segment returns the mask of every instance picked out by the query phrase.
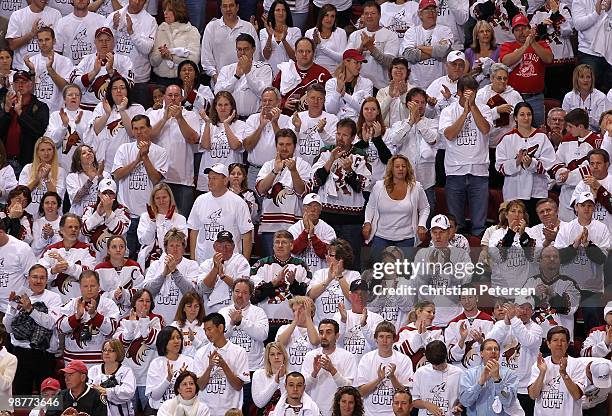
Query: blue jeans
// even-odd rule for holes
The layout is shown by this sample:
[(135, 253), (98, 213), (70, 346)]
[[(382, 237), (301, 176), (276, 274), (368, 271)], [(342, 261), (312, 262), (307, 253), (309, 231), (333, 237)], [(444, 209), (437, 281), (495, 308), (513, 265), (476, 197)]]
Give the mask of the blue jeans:
[(472, 235), (480, 236), (485, 230), (485, 224), (488, 205), (488, 176), (476, 176), (469, 174), (459, 176), (451, 175), (447, 176), (445, 190), (447, 206), (450, 214), (454, 215), (457, 221), (457, 227), (459, 231), (465, 231), (465, 206), (467, 200), (471, 217), (472, 225)]
[(293, 22), (293, 26), (298, 28), (300, 29), (302, 34), (304, 34), (307, 28), (306, 26), (308, 22), (309, 13), (308, 12), (304, 13), (299, 13), (291, 12)]
[(361, 230), (362, 230), (362, 224), (330, 224), (335, 231), (337, 238), (341, 238), (347, 241), (353, 250), (354, 262), (352, 270), (362, 271), (361, 258), (362, 241), (363, 241)]
[(433, 186), (424, 190), (430, 207), (430, 213), (427, 220), (427, 228), (429, 228), (431, 219), (435, 216), (436, 202), (436, 200), (435, 187)]
[(544, 94), (542, 93), (530, 97), (524, 98), (525, 102), (529, 103), (533, 109), (533, 120), (532, 125), (538, 127), (544, 125), (545, 117)]
[(393, 241), (378, 237), (379, 236), (374, 236), (371, 247), (371, 259), (376, 262), (381, 261), (381, 254), (384, 249), (390, 246), (394, 246), (399, 248), (403, 250), (405, 257), (411, 252), (409, 251), (414, 251), (415, 238), (410, 238), (398, 241)]
[(200, 0), (185, 0), (185, 4), (187, 8), (190, 23), (202, 34), (204, 30), (204, 26), (206, 11), (206, 6), (207, 2)]
[(263, 246), (262, 248), (262, 252), (264, 257), (272, 256), (274, 254), (273, 249), (273, 239), (274, 233), (272, 232), (262, 232), (260, 235), (261, 242)]
[(140, 249), (140, 245), (137, 234), (137, 230), (139, 222), (140, 217), (131, 217), (131, 223), (126, 236), (127, 243), (127, 247), (129, 251), (129, 258), (130, 258), (136, 261), (137, 259), (138, 253)]
[(145, 396), (145, 392), (146, 386), (137, 386), (135, 393), (132, 399), (132, 405), (135, 413), (137, 412), (139, 404), (144, 413), (145, 414), (151, 414), (146, 411), (149, 407), (148, 401), (148, 397)]
[(183, 185), (167, 183), (171, 189), (174, 196), (177, 207), (179, 213), (188, 218), (192, 208), (194, 201), (194, 193), (195, 187)]

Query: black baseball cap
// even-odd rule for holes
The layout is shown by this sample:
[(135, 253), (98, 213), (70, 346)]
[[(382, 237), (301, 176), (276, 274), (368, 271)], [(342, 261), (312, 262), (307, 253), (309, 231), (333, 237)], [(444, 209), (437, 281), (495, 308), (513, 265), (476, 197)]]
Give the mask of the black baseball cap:
[(353, 292), (360, 290), (368, 291), (369, 289), (368, 285), (366, 281), (361, 279), (357, 279), (350, 284), (350, 291)]
[(223, 241), (234, 242), (232, 233), (226, 230), (222, 231), (217, 234), (216, 241)]

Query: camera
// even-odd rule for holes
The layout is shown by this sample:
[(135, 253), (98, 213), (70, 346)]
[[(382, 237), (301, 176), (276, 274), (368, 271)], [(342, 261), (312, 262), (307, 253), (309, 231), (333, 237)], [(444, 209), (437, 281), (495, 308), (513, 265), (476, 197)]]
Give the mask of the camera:
[(120, 384), (116, 378), (115, 375), (111, 375), (108, 379), (101, 383), (100, 384), (101, 387), (106, 388), (111, 388), (119, 385)]
[(84, 325), (86, 326), (83, 326), (81, 331), (80, 334), (80, 341), (84, 343), (91, 341), (92, 337), (92, 333), (91, 329), (89, 325)]

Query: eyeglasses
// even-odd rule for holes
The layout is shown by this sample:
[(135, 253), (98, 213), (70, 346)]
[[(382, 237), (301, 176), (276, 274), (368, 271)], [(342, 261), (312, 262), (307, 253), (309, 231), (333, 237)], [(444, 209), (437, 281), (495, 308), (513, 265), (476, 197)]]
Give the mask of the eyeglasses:
[(508, 79), (508, 77), (495, 76), (494, 79), (496, 80), (503, 81), (507, 81)]
[(113, 353), (116, 352), (112, 349), (106, 349), (106, 348), (102, 350), (105, 353)]

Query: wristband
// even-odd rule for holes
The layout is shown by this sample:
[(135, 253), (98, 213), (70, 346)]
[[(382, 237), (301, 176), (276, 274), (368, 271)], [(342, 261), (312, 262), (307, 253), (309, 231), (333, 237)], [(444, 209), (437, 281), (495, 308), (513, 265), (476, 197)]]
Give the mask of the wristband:
[(234, 74), (234, 77), (238, 80), (240, 80), (240, 76), (239, 76), (236, 74)]

